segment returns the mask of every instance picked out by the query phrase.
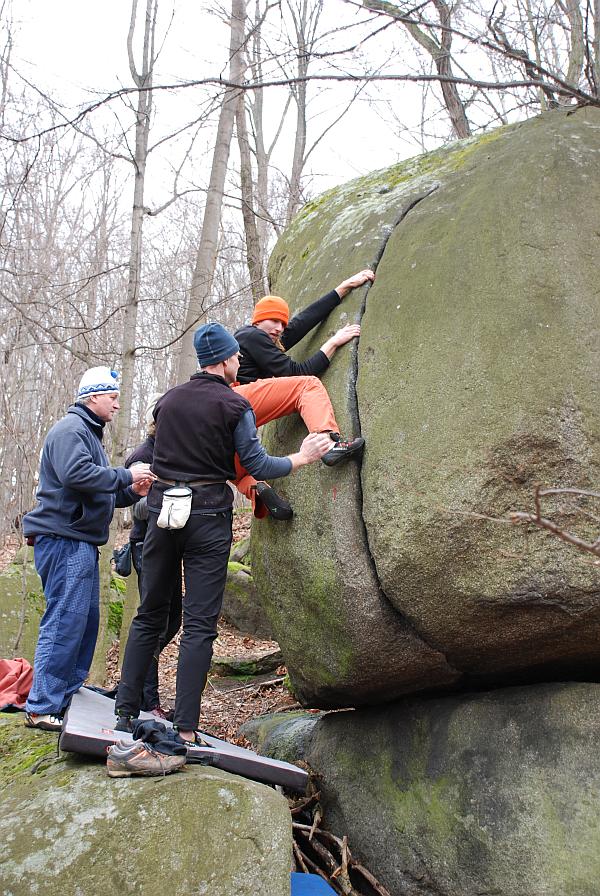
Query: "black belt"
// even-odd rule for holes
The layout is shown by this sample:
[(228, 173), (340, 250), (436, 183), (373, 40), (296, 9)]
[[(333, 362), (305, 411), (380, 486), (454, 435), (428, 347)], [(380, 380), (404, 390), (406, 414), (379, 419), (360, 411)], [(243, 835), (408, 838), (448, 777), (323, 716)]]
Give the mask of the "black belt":
[(225, 484), (227, 480), (220, 480), (216, 481), (212, 480), (200, 480), (202, 479), (186, 481), (166, 479), (157, 476), (155, 481), (175, 487), (187, 487), (208, 486), (220, 484)]

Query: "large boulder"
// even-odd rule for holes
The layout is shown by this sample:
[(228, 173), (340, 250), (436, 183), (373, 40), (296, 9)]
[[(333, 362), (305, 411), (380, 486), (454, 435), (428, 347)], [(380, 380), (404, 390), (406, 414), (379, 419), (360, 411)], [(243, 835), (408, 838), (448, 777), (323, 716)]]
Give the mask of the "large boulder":
[(599, 684), (546, 684), (452, 697), (402, 700), (388, 707), (324, 715), (321, 719), (273, 717), (245, 725), (242, 731), (269, 755), (308, 762), (317, 775), (326, 827), (340, 837), (347, 834), (350, 847), (393, 896), (477, 896), (484, 893), (498, 896), (597, 896), (600, 877), (600, 758), (597, 747), (600, 736)]
[(35, 892), (48, 896), (112, 896), (116, 893), (150, 896), (191, 893), (207, 896), (290, 896), (291, 820), (286, 799), (271, 788), (213, 768), (193, 766), (163, 778), (108, 779), (104, 765), (75, 758), (52, 759), (57, 737), (23, 729), (21, 718), (0, 715), (0, 751), (4, 771), (7, 761), (13, 770), (8, 784), (3, 773), (0, 779), (3, 812), (0, 821), (0, 875), (2, 896), (25, 896)]
[[(265, 521), (253, 530), (253, 573), (299, 698), (306, 704), (325, 707), (371, 704), (424, 688), (494, 684), (597, 674), (600, 660), (600, 586), (596, 568), (573, 549), (539, 531), (494, 522), (514, 509), (533, 509), (535, 483), (598, 487), (600, 454), (598, 253), (600, 110), (586, 109), (570, 114), (556, 112), (462, 142), (339, 187), (306, 206), (279, 241), (271, 258), (271, 289), (299, 309), (347, 275), (369, 264), (377, 267), (376, 283), (352, 293), (295, 353), (300, 358), (313, 351), (343, 322), (362, 320), (359, 346), (340, 348), (324, 378), (343, 433), (363, 433), (368, 444), (362, 462), (331, 470), (317, 464), (284, 483), (296, 513), (290, 525)], [(297, 417), (269, 425), (268, 447), (277, 454), (296, 449), (305, 431)], [(558, 521), (573, 523), (559, 501)]]

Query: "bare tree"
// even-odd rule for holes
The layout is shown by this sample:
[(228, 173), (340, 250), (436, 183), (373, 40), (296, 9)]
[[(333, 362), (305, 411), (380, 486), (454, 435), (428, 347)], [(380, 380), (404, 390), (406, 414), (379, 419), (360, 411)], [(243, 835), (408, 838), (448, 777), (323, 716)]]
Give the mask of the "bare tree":
[[(438, 81), (455, 138), (469, 136), (473, 129), (507, 121), (510, 113), (530, 115), (544, 110), (577, 104), (598, 104), (598, 43), (600, 4), (582, 4), (576, 0), (542, 0), (535, 4), (528, 0), (496, 1), (490, 10), (477, 0), (451, 4), (444, 0), (428, 0), (420, 4), (395, 3), (390, 0), (363, 0), (363, 6), (398, 23), (430, 56), (436, 67), (436, 74), (431, 78), (424, 74), (413, 77), (425, 87), (430, 80)], [(475, 64), (480, 70), (488, 68), (488, 76), (474, 75), (467, 70)], [(493, 92), (500, 96), (500, 103), (492, 101)], [(455, 50), (456, 42), (459, 46), (458, 56)]]
[[(196, 368), (195, 355), (193, 348), (193, 335), (195, 329), (211, 306), (211, 294), (217, 255), (218, 239), (228, 162), (235, 118), (239, 97), (239, 87), (226, 90), (223, 98), (212, 159), (211, 172), (195, 268), (192, 281), (179, 362), (179, 380), (187, 378)], [(232, 0), (230, 23), (230, 51), (229, 55), (230, 79), (234, 84), (242, 84), (245, 68), (245, 56), (244, 52), (246, 8), (245, 0)]]
[(114, 441), (114, 460), (118, 463), (124, 459), (125, 451), (131, 425), (131, 410), (135, 364), (136, 341), (142, 268), (144, 203), (144, 193), (153, 97), (152, 85), (155, 56), (155, 37), (158, 0), (146, 0), (141, 65), (137, 68), (133, 46), (136, 27), (138, 0), (132, 0), (130, 24), (127, 39), (127, 49), (131, 76), (138, 89), (135, 125), (135, 147), (132, 159), (134, 170), (134, 194), (131, 221), (131, 242), (126, 303), (123, 318), (123, 339), (121, 357), (121, 411), (117, 419)]
[(453, 81), (452, 58), (451, 54), (453, 37), (452, 28), (452, 11), (450, 5), (444, 0), (433, 0), (433, 10), (438, 22), (425, 22), (422, 15), (423, 6), (412, 20), (400, 15), (399, 10), (385, 0), (365, 0), (365, 6), (374, 11), (384, 12), (400, 20), (413, 39), (429, 54), (435, 65), (441, 80), (440, 85), (455, 137), (464, 138), (472, 134), (463, 102), (459, 94), (457, 86)]

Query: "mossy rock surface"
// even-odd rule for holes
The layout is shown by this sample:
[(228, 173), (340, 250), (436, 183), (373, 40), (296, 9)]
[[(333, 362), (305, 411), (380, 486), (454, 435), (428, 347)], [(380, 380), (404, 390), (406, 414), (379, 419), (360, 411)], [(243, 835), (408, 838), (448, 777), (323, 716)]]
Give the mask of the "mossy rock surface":
[(317, 775), (326, 827), (340, 837), (347, 834), (350, 847), (393, 895), (415, 896), (597, 896), (600, 877), (600, 754), (597, 747), (600, 736), (600, 684), (542, 684), (446, 698), (407, 698), (388, 706), (342, 713), (329, 713), (309, 726), (308, 736), (298, 740), (294, 731), (300, 720), (271, 717), (244, 727), (244, 733), (268, 755), (293, 761), (303, 758)]
[(0, 792), (9, 785), (19, 781), (26, 783), (32, 775), (42, 772), (48, 763), (57, 757), (58, 737), (56, 733), (33, 730), (24, 728), (24, 713), (0, 713)]
[(45, 608), (45, 604), (41, 582), (33, 564), (33, 548), (22, 548), (14, 563), (10, 564), (0, 575), (0, 657), (7, 658), (22, 657), (32, 663), (39, 629), (39, 623)]
[[(362, 433), (368, 443), (362, 462), (331, 469), (315, 464), (285, 483), (296, 515), (286, 526), (265, 521), (253, 529), (253, 575), (283, 651), (296, 694), (305, 704), (325, 707), (365, 705), (432, 687), (504, 684), (570, 676), (591, 677), (600, 669), (600, 587), (596, 569), (575, 551), (542, 532), (489, 521), (516, 510), (533, 509), (535, 484), (595, 488), (600, 478), (600, 304), (598, 300), (600, 111), (587, 108), (570, 115), (558, 111), (463, 142), (341, 186), (306, 206), (279, 241), (271, 258), (271, 289), (299, 309), (352, 272), (376, 263), (376, 284), (350, 294), (323, 325), (291, 353), (304, 358), (341, 324), (361, 318), (362, 334), (357, 346), (340, 348), (324, 377), (343, 433)], [(289, 418), (268, 426), (268, 450), (280, 454), (295, 450), (305, 432), (299, 419)], [(597, 537), (597, 525), (592, 519), (579, 530), (583, 537)], [(572, 521), (559, 504), (558, 523)]]
[(251, 539), (249, 535), (247, 537), (239, 541), (233, 547), (230, 554), (230, 561), (237, 563), (242, 563), (250, 567), (250, 557)]
[(294, 763), (305, 760), (318, 720), (322, 717), (323, 713), (300, 711), (296, 712), (276, 713), (269, 714), (252, 719), (242, 725), (240, 731), (252, 744), (255, 750), (266, 756), (275, 757), (283, 761)]
[(225, 619), (241, 631), (262, 639), (273, 639), (273, 632), (271, 624), (259, 598), (250, 567), (244, 563), (231, 559), (228, 565), (228, 569), (222, 609), (222, 614)]
[(226, 676), (245, 676), (252, 677), (275, 672), (277, 668), (283, 664), (283, 657), (281, 651), (277, 649), (263, 651), (249, 652), (243, 656), (213, 656), (211, 663), (211, 673)]
[[(109, 779), (104, 765), (71, 756), (14, 773), (2, 791), (3, 812), (0, 821), (0, 875), (2, 896), (29, 896), (32, 892), (49, 896), (112, 896), (116, 893), (149, 896), (190, 893), (200, 896), (289, 896), (291, 852), (291, 821), (286, 800), (271, 788), (216, 769), (192, 766), (164, 778)], [(14, 728), (11, 737), (27, 743), (12, 748), (22, 754), (40, 749), (49, 736), (22, 728), (22, 719), (12, 722), (3, 715), (0, 726), (3, 745), (7, 737), (6, 726)]]

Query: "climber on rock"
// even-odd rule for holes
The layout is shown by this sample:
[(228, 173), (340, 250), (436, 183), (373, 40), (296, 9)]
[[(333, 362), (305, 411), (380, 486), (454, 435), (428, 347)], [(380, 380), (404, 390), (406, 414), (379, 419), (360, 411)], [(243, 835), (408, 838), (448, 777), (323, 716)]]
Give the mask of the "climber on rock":
[[(365, 269), (345, 280), (333, 290), (308, 306), (290, 320), (288, 303), (278, 296), (266, 296), (255, 305), (251, 324), (241, 328), (235, 334), (241, 352), (238, 382), (232, 387), (251, 402), (259, 426), (298, 411), (310, 432), (327, 432), (332, 439), (332, 447), (322, 459), (326, 465), (333, 466), (362, 452), (365, 440), (361, 438), (345, 439), (341, 436), (328, 393), (318, 378), (326, 371), (336, 350), (360, 335), (360, 324), (350, 324), (343, 327), (327, 340), (316, 353), (303, 361), (296, 362), (285, 353), (328, 316), (351, 290), (375, 279), (374, 271)], [(269, 513), (276, 519), (289, 519), (293, 513), (290, 505), (265, 483), (258, 483), (236, 461), (236, 487), (251, 500), (256, 517)]]

